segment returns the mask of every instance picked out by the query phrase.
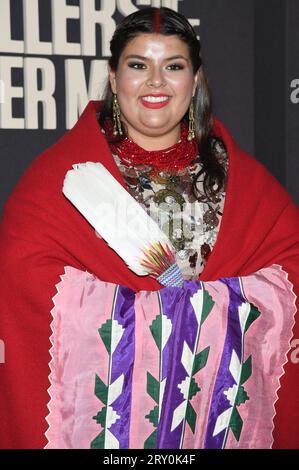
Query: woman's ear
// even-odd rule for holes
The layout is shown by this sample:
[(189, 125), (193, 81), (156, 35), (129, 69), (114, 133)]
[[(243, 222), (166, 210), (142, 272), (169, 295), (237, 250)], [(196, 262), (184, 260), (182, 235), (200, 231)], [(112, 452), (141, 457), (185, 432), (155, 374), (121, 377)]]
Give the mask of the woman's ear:
[(116, 80), (115, 76), (116, 74), (111, 68), (109, 64), (108, 67), (108, 72), (109, 80), (112, 92), (115, 94), (116, 94)]

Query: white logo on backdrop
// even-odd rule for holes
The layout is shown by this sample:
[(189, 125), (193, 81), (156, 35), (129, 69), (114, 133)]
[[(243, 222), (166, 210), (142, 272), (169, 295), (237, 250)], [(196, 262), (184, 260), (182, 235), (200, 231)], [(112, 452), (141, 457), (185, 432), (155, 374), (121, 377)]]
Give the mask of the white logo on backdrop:
[[(104, 87), (107, 73), (107, 59), (110, 55), (109, 43), (116, 25), (113, 15), (117, 11), (124, 17), (137, 10), (137, 6), (166, 6), (178, 12), (178, 4), (184, 0), (136, 0), (136, 5), (130, 0), (101, 0), (101, 9), (96, 10), (95, 0), (80, 0), (77, 5), (68, 5), (65, 0), (47, 0), (51, 8), (52, 42), (40, 41), (39, 0), (24, 0), (20, 3), (23, 16), (23, 39), (12, 39), (11, 25), (12, 13), (11, 0), (0, 0), (0, 52), (6, 55), (0, 55), (0, 128), (9, 129), (57, 129), (57, 114), (65, 110), (65, 126), (68, 130), (74, 125), (89, 100), (100, 98)], [(65, 91), (65, 104), (58, 103), (54, 97), (59, 74), (51, 56), (66, 56), (64, 61)], [(81, 38), (80, 43), (68, 42), (68, 28), (71, 19), (72, 25), (76, 24)], [(13, 113), (13, 103), (16, 99), (24, 101), (24, 116), (16, 117)], [(13, 69), (20, 69), (23, 74), (23, 86), (14, 85), (12, 79)], [(91, 58), (96, 56), (96, 30), (100, 25), (101, 45), (100, 58)], [(38, 108), (42, 104), (42, 123), (38, 118)], [(192, 26), (199, 26), (199, 19), (190, 19)], [(87, 75), (86, 68), (87, 63), (89, 71)]]
[(293, 91), (291, 92), (290, 99), (293, 104), (298, 104), (299, 102), (299, 79), (293, 79), (291, 82), (290, 86)]

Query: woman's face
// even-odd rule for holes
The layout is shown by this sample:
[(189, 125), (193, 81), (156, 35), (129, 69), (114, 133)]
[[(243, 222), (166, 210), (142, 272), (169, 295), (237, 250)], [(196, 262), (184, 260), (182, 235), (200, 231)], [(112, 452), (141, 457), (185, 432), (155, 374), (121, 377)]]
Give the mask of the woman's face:
[(164, 139), (166, 147), (174, 144), (180, 136), (180, 122), (187, 110), (195, 91), (198, 78), (198, 73), (194, 75), (188, 47), (177, 35), (168, 36), (152, 33), (154, 34), (140, 34), (128, 43), (121, 55), (116, 73), (109, 69), (110, 82), (113, 93), (117, 93), (121, 114), (121, 120), (126, 123), (130, 138), (140, 144), (151, 146), (153, 141), (149, 138), (159, 137), (160, 145)]

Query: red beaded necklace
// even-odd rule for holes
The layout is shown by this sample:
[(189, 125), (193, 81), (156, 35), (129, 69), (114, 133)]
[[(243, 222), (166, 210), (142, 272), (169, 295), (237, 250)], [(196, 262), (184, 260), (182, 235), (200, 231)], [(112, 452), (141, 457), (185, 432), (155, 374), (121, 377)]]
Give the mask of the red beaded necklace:
[[(185, 168), (195, 159), (198, 154), (198, 147), (196, 139), (189, 141), (187, 140), (188, 130), (188, 126), (186, 122), (182, 122), (181, 127), (181, 134), (180, 139), (177, 143), (170, 147), (165, 149), (149, 151), (144, 149), (127, 137), (116, 143), (111, 142), (110, 146), (112, 153), (117, 154), (122, 163), (123, 163), (127, 166), (148, 165), (152, 166), (155, 172), (159, 170), (174, 173)], [(111, 122), (106, 121), (105, 130), (112, 139), (113, 141), (113, 133), (112, 135), (113, 126)]]

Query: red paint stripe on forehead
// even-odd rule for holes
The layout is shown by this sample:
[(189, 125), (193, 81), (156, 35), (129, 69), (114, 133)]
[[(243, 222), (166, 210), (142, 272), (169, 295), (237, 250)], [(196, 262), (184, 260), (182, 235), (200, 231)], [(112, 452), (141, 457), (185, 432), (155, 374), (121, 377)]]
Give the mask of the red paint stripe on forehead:
[(160, 33), (160, 9), (158, 9), (155, 11), (154, 18), (154, 32), (156, 33)]

